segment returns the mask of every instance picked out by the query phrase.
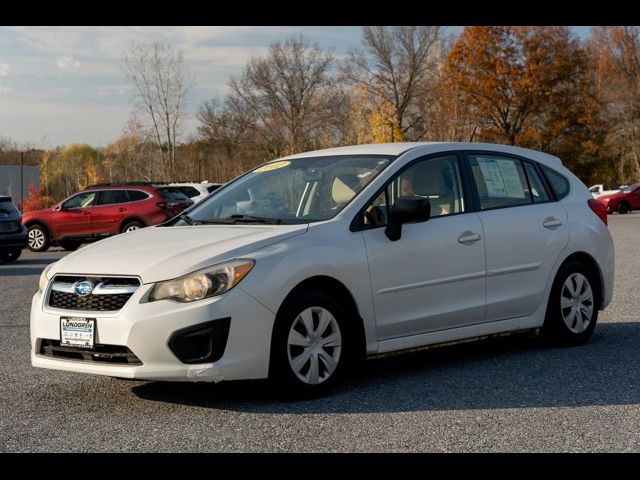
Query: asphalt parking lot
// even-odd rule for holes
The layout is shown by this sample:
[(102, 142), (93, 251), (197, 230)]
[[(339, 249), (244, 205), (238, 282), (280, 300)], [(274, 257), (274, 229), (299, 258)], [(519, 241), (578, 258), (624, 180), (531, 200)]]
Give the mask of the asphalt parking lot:
[(295, 402), (281, 397), (261, 382), (242, 382), (214, 385), (128, 381), (32, 368), (29, 357), (29, 305), (43, 267), (66, 253), (56, 249), (39, 255), (25, 251), (17, 263), (0, 267), (0, 452), (27, 451), (297, 451), (640, 451), (640, 213), (608, 217), (616, 248), (616, 279), (613, 303), (601, 315), (592, 340), (584, 346), (567, 349), (545, 347), (535, 338), (513, 337), (371, 360), (347, 386), (329, 397)]

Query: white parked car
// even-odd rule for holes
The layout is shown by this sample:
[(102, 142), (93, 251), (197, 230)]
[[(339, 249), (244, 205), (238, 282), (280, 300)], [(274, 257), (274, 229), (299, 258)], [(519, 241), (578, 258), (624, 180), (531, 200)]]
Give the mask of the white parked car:
[(625, 187), (624, 186), (620, 186), (620, 188), (613, 190), (605, 190), (603, 184), (597, 184), (590, 187), (589, 188), (589, 192), (592, 194), (593, 198), (598, 198), (605, 195), (610, 195), (616, 193), (621, 189)]
[(219, 188), (223, 184), (204, 181), (200, 183), (171, 183), (170, 186), (175, 187), (195, 203), (197, 203), (203, 200), (211, 193)]
[(502, 145), (471, 143), (394, 143), (336, 148), (290, 156), (262, 165), (223, 186), (217, 194), (187, 210), (170, 225), (147, 228), (106, 239), (70, 254), (44, 270), (31, 309), (31, 361), (37, 367), (137, 379), (217, 382), (224, 380), (271, 378), (306, 392), (323, 391), (335, 383), (354, 361), (365, 356), (536, 328), (558, 343), (573, 345), (586, 341), (594, 330), (599, 312), (609, 304), (613, 295), (614, 251), (603, 205), (591, 197), (587, 188), (556, 158), (539, 152)]

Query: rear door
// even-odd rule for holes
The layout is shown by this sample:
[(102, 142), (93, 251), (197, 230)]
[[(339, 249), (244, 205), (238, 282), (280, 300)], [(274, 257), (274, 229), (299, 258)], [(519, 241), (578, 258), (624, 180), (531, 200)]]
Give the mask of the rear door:
[(531, 315), (540, 304), (552, 267), (570, 239), (567, 211), (560, 203), (554, 200), (542, 181), (539, 169), (535, 163), (519, 158), (491, 152), (466, 153), (465, 158), (473, 173), (475, 191), (485, 242), (487, 276), (486, 283), (487, 308), (485, 321), (495, 321)]
[(80, 193), (72, 197), (63, 203), (60, 208), (52, 217), (53, 236), (57, 239), (63, 238), (80, 237), (88, 237), (92, 235), (91, 218), (93, 207), (97, 191)]
[(99, 236), (110, 235), (119, 233), (120, 224), (127, 214), (127, 204), (128, 200), (126, 190), (115, 189), (113, 190), (103, 190), (98, 193), (92, 215), (92, 231), (95, 236)]

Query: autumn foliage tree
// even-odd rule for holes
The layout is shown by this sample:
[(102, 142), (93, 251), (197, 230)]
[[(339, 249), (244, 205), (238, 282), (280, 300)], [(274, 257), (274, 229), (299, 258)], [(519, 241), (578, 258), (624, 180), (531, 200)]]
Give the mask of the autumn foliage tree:
[[(538, 116), (544, 125), (554, 113), (549, 110), (551, 100), (556, 100), (567, 94), (579, 94), (576, 85), (584, 76), (587, 61), (578, 42), (571, 34), (568, 27), (520, 27), (504, 26), (486, 27), (466, 27), (450, 52), (444, 71), (447, 80), (456, 89), (462, 100), (473, 112), (484, 135), (498, 141), (515, 145), (527, 129), (532, 127), (532, 118)], [(570, 101), (575, 102), (576, 98), (572, 95)]]

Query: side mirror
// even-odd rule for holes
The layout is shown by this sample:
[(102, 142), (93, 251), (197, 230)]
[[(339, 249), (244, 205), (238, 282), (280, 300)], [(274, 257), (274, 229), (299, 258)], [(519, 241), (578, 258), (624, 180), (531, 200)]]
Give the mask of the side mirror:
[(430, 217), (430, 202), (428, 198), (417, 196), (406, 196), (398, 198), (396, 202), (390, 209), (390, 216), (385, 231), (385, 235), (392, 241), (398, 241), (401, 237), (402, 223), (414, 223), (427, 221)]
[(53, 213), (54, 212), (57, 212), (62, 210), (62, 205), (59, 205), (52, 208)]

